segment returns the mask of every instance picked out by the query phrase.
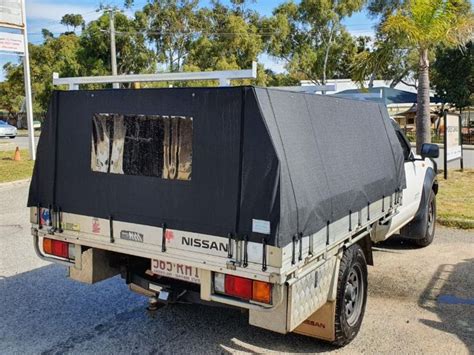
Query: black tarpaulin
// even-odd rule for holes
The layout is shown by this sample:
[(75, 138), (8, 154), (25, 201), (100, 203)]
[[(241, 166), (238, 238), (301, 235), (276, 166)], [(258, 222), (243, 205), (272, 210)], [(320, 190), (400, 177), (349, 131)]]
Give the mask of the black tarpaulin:
[[(164, 222), (168, 228), (227, 237), (229, 233), (260, 242), (264, 237), (270, 245), (283, 246), (289, 243), (295, 234), (309, 235), (353, 211), (405, 187), (403, 153), (384, 107), (375, 103), (250, 87), (190, 88), (54, 92), (40, 141), (28, 202), (29, 206), (55, 206), (66, 212), (143, 224), (161, 226)], [(97, 127), (101, 118), (103, 127), (98, 141)], [(135, 162), (142, 155), (146, 155), (142, 163)], [(108, 167), (98, 172), (105, 161)], [(188, 161), (179, 162), (184, 155)], [(147, 168), (147, 161), (153, 168)]]

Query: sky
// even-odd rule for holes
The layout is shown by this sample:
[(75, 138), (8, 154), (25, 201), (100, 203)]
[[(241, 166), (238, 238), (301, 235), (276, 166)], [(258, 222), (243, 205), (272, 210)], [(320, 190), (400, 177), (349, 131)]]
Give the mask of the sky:
[[(42, 43), (41, 29), (46, 28), (56, 34), (66, 31), (66, 27), (60, 24), (60, 20), (63, 15), (67, 13), (81, 14), (87, 22), (93, 20), (100, 15), (96, 11), (101, 2), (105, 4), (116, 5), (120, 7), (123, 5), (123, 0), (111, 0), (107, 1), (93, 0), (26, 0), (26, 4), (28, 35), (29, 42), (36, 43)], [(373, 35), (374, 20), (369, 18), (365, 12), (359, 12), (344, 21), (348, 31), (355, 35)], [(262, 15), (269, 16), (274, 8), (284, 0), (258, 0), (254, 3), (248, 6)], [(284, 72), (283, 63), (266, 55), (262, 55), (259, 59), (266, 67), (278, 72)], [(6, 62), (13, 61), (17, 61), (19, 57), (0, 53), (0, 69)], [(134, 10), (140, 9), (146, 2), (146, 0), (135, 0), (135, 4), (133, 9), (128, 11), (128, 15), (132, 15)], [(202, 0), (200, 5), (205, 6), (209, 4), (209, 0)], [(3, 70), (0, 73), (0, 82), (4, 79), (3, 74)], [(223, 4), (229, 0), (222, 0)]]

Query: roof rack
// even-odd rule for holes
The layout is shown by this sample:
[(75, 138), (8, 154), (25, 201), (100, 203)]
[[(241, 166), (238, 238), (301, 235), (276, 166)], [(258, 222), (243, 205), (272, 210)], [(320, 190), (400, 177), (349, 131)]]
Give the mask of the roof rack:
[(269, 87), (269, 88), (277, 90), (290, 91), (302, 93), (317, 94), (318, 92), (325, 93), (329, 91), (332, 92), (332, 91), (336, 91), (336, 86), (331, 84), (328, 84), (324, 85), (313, 85), (291, 86), (283, 86)]
[(182, 72), (170, 73), (170, 72), (150, 74), (138, 74), (99, 76), (71, 77), (60, 78), (58, 73), (53, 73), (53, 85), (68, 85), (70, 90), (79, 90), (79, 85), (90, 84), (106, 84), (142, 82), (179, 81), (210, 80), (219, 80), (219, 86), (230, 86), (230, 80), (243, 79), (257, 79), (257, 63), (252, 61), (252, 68), (244, 70), (211, 71), (201, 72)]

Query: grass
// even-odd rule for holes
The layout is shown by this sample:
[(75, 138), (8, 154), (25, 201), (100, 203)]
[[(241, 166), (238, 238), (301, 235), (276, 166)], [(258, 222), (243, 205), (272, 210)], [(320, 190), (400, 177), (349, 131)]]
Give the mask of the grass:
[(15, 151), (0, 151), (0, 183), (26, 179), (31, 177), (34, 163), (33, 161), (29, 160), (29, 155), (28, 150), (20, 150), (21, 157), (22, 161), (14, 161), (13, 159)]
[[(27, 137), (28, 135), (28, 130), (26, 129), (18, 129), (17, 132), (17, 136), (22, 137)], [(34, 132), (34, 136), (37, 137), (39, 137), (41, 133), (41, 131), (39, 130), (35, 130)]]
[(474, 170), (466, 170), (465, 168), (464, 172), (458, 171), (450, 170), (448, 174), (448, 180), (444, 180), (441, 174), (439, 176), (439, 192), (437, 196), (438, 220), (439, 223), (446, 226), (467, 229), (474, 229)]

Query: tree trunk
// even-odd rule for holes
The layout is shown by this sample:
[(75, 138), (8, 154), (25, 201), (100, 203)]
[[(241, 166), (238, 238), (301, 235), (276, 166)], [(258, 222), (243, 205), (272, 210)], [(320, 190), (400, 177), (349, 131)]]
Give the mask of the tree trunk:
[[(327, 67), (329, 55), (330, 50), (332, 45), (333, 35), (335, 30), (335, 26), (334, 22), (332, 22), (330, 30), (330, 32), (325, 53), (323, 64), (323, 72), (322, 85), (326, 85), (327, 79)], [(323, 91), (323, 94), (325, 94), (325, 91)]]
[(368, 87), (369, 89), (373, 88), (374, 82), (376, 76), (375, 72), (372, 72), (372, 73), (369, 80)]
[(431, 143), (431, 131), (430, 108), (430, 92), (429, 69), (428, 49), (420, 49), (419, 68), (419, 76), (417, 94), (417, 104), (416, 127), (416, 146), (417, 154), (420, 154), (422, 143)]

